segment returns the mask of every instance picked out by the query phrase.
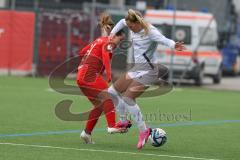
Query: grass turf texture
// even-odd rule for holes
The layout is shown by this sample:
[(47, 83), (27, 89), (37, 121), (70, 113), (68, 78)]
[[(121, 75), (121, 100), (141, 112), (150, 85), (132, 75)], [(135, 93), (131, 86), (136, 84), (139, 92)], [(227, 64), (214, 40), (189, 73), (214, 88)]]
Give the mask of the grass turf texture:
[[(96, 145), (85, 145), (79, 138), (79, 132), (72, 133), (24, 136), (5, 137), (6, 134), (16, 134), (42, 132), (73, 130), (80, 130), (84, 128), (85, 122), (68, 122), (59, 120), (55, 115), (54, 110), (57, 103), (64, 99), (69, 99), (74, 101), (71, 110), (76, 113), (86, 111), (90, 108), (91, 104), (83, 97), (60, 94), (49, 90), (48, 79), (32, 78), (0, 77), (0, 143), (10, 143), (45, 146), (62, 147), (62, 148), (42, 148), (30, 146), (16, 146), (0, 144), (0, 160), (11, 160), (50, 159), (54, 160), (77, 159), (88, 159), (103, 160), (112, 159), (116, 160), (121, 159), (161, 159), (165, 160), (180, 159), (185, 159), (182, 157), (199, 157), (209, 159), (237, 160), (240, 156), (240, 121), (233, 123), (224, 120), (240, 120), (239, 92), (217, 91), (195, 88), (178, 88), (174, 90), (166, 95), (151, 98), (139, 99), (138, 102), (145, 116), (151, 113), (164, 113), (163, 117), (152, 120), (148, 119), (150, 125), (163, 128), (167, 132), (168, 142), (162, 148), (155, 148), (148, 144), (144, 147), (142, 151), (137, 151), (136, 146), (138, 135), (138, 131), (134, 126), (127, 134), (121, 135), (108, 135), (105, 130), (106, 125), (104, 116), (101, 118), (93, 135)], [(186, 117), (180, 120), (171, 117), (172, 113), (174, 116), (183, 115)], [(107, 151), (128, 152), (132, 153), (116, 153)], [(63, 148), (74, 148), (81, 150), (68, 149)], [(182, 156), (180, 157), (168, 157), (170, 156)], [(74, 83), (74, 81), (69, 81), (69, 83)], [(92, 151), (83, 149), (93, 149)], [(105, 150), (103, 151), (93, 151), (95, 150)], [(190, 117), (190, 109), (191, 111), (191, 120)], [(164, 156), (159, 157), (155, 155)]]

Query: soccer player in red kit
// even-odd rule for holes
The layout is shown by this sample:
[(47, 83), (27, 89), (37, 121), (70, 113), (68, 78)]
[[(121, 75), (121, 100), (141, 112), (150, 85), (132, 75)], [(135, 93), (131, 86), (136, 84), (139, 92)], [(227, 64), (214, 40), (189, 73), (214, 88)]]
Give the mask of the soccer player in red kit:
[[(80, 53), (80, 57), (83, 57), (78, 69), (77, 79), (77, 83), (84, 95), (88, 97), (88, 98), (95, 107), (90, 111), (86, 125), (85, 129), (81, 133), (80, 137), (88, 144), (94, 143), (91, 138), (91, 134), (100, 116), (103, 111), (107, 119), (108, 129), (108, 133), (122, 133), (127, 131), (127, 128), (131, 127), (131, 123), (123, 125), (115, 122), (115, 117), (114, 105), (112, 101), (110, 96), (106, 90), (108, 88), (108, 84), (111, 80), (111, 75), (110, 60), (112, 55), (113, 49), (126, 37), (122, 29), (112, 39), (109, 43), (109, 37), (105, 36), (98, 38), (94, 41), (82, 49)], [(109, 34), (114, 25), (109, 15), (105, 15), (101, 17), (101, 22), (100, 22), (102, 29)], [(105, 70), (107, 79), (107, 80), (104, 79), (103, 74)]]

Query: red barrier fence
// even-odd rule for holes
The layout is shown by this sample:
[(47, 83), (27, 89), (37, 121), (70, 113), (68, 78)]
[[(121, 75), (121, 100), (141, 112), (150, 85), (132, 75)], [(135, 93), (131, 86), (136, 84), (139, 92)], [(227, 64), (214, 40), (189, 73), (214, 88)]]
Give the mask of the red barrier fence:
[[(39, 75), (43, 76), (48, 75), (60, 64), (64, 62), (68, 59), (77, 55), (80, 49), (84, 47), (88, 43), (90, 36), (90, 18), (88, 14), (81, 12), (50, 12), (44, 11), (40, 13), (40, 27), (38, 55), (37, 71)], [(76, 69), (79, 62), (75, 64), (71, 62), (66, 67), (63, 72), (67, 72), (70, 70)], [(100, 32), (98, 29), (95, 33), (95, 37), (100, 36)], [(59, 73), (60, 75), (65, 73)], [(96, 28), (97, 30), (97, 23)]]
[(33, 46), (34, 48), (34, 32), (35, 18), (35, 14), (32, 12), (5, 11), (0, 11), (0, 74), (9, 74), (14, 75), (18, 74), (25, 75), (32, 72)]

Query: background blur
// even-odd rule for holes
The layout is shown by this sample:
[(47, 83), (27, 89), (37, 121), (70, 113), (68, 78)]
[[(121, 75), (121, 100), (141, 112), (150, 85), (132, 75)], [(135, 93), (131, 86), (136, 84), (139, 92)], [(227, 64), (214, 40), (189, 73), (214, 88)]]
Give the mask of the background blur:
[[(200, 160), (239, 160), (240, 154), (240, 109), (239, 105), (240, 79), (240, 0), (121, 0), (0, 0), (0, 160), (26, 160), (30, 159), (53, 160), (81, 160), (121, 160), (125, 159), (152, 160), (178, 160), (183, 159)], [(137, 151), (136, 146), (139, 131), (134, 124), (126, 135), (122, 134), (109, 135), (106, 131), (106, 122), (104, 116), (100, 119), (92, 136), (96, 145), (87, 145), (78, 138), (85, 126), (85, 122), (78, 121), (79, 114), (89, 110), (93, 107), (86, 97), (78, 95), (80, 91), (76, 83), (75, 73), (70, 73), (64, 84), (62, 79), (49, 78), (50, 73), (61, 63), (66, 62), (61, 68), (61, 72), (57, 72), (57, 76), (62, 76), (77, 68), (79, 61), (66, 61), (70, 58), (77, 56), (80, 49), (100, 35), (100, 27), (98, 23), (99, 14), (106, 10), (116, 22), (126, 15), (128, 8), (138, 9), (143, 13), (146, 20), (151, 22), (155, 26), (168, 38), (185, 42), (187, 51), (175, 52), (159, 44), (154, 60), (158, 63), (165, 65), (169, 68), (169, 74), (165, 76), (175, 85), (172, 91), (164, 95), (149, 97), (140, 96), (137, 100), (148, 126), (152, 128), (162, 128), (167, 132), (168, 142), (160, 148), (156, 148), (148, 143), (141, 152)], [(126, 72), (128, 62), (132, 62), (131, 49), (123, 51), (118, 49), (114, 55), (112, 64), (115, 79), (121, 72)], [(65, 100), (72, 106), (62, 111), (63, 115), (71, 112), (76, 119), (72, 120), (61, 119), (56, 112), (56, 106)], [(155, 92), (155, 87), (147, 89), (147, 93)], [(165, 91), (162, 85), (158, 91)]]
[[(92, 2), (87, 0), (0, 0), (0, 75), (48, 76), (55, 67), (69, 58), (76, 56), (81, 48), (93, 40), (100, 35), (100, 29), (98, 23), (99, 14), (106, 11), (112, 15), (115, 22), (124, 17), (128, 8), (138, 9), (144, 13), (150, 9), (170, 10), (175, 11), (175, 9), (185, 11), (208, 13), (212, 13), (217, 21), (218, 31), (218, 37), (217, 46), (222, 55), (223, 59), (221, 70), (225, 75), (236, 76), (240, 73), (240, 45), (239, 41), (240, 35), (240, 22), (239, 18), (240, 8), (240, 2), (237, 0), (181, 0), (181, 2), (177, 0), (153, 0), (149, 1), (129, 0), (92, 0)], [(124, 70), (129, 56), (117, 56), (113, 59), (113, 68)], [(66, 72), (73, 69), (76, 65), (71, 63), (66, 66)], [(121, 58), (121, 63), (115, 63), (118, 59)], [(170, 72), (174, 69), (170, 67)], [(170, 78), (175, 77), (170, 75)]]

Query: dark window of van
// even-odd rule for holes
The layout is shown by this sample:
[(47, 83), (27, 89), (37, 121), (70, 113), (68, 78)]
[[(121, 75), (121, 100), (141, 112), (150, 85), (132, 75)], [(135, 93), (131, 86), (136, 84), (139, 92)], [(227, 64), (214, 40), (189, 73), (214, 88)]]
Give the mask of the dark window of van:
[[(185, 44), (189, 44), (187, 45), (191, 44), (191, 27), (189, 26), (183, 26), (177, 25), (175, 28), (174, 40), (177, 41), (183, 41), (184, 43)], [(161, 33), (165, 36), (170, 39), (172, 39), (172, 26), (167, 24), (162, 24), (164, 25), (153, 25), (158, 28)]]

